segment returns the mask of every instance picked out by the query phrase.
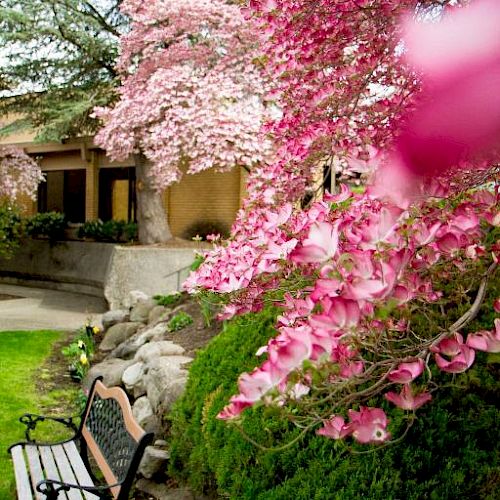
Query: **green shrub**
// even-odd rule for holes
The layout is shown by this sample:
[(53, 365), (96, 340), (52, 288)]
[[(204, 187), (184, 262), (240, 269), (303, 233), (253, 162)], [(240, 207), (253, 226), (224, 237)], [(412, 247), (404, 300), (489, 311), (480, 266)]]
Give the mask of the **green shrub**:
[(153, 298), (159, 306), (160, 305), (165, 306), (165, 307), (169, 307), (171, 306), (179, 303), (183, 295), (179, 292), (175, 292), (167, 295), (157, 295), (153, 296)]
[(26, 218), (25, 226), (27, 235), (34, 237), (48, 237), (50, 241), (56, 241), (64, 238), (64, 232), (67, 226), (67, 222), (64, 214), (57, 212), (47, 212), (43, 213), (38, 213), (30, 217)]
[[(200, 353), (192, 364), (186, 392), (176, 404), (172, 413), (171, 474), (190, 483), (196, 490), (236, 499), (284, 500), (377, 499), (416, 499), (498, 498), (500, 454), (498, 423), (500, 416), (498, 405), (499, 365), (485, 362), (486, 356), (478, 352), (478, 360), (474, 368), (455, 378), (455, 384), (437, 393), (433, 401), (418, 411), (415, 422), (402, 442), (383, 448), (354, 447), (350, 452), (343, 444), (310, 433), (290, 447), (278, 452), (263, 451), (244, 439), (237, 426), (217, 420), (215, 416), (237, 390), (236, 381), (240, 372), (250, 370), (260, 362), (254, 352), (274, 334), (275, 311), (268, 309), (259, 314), (247, 315), (227, 323), (222, 332)], [(241, 425), (246, 433), (261, 444), (270, 447), (289, 442), (299, 434), (299, 430), (282, 418), (279, 410), (260, 408), (247, 410)], [(395, 435), (403, 431), (402, 411), (392, 406), (388, 412)]]
[(137, 224), (133, 222), (128, 222), (121, 220), (111, 220), (104, 222), (100, 220), (96, 220), (92, 221), (88, 221), (80, 226), (77, 233), (79, 238), (90, 238), (97, 241), (112, 242), (121, 242), (135, 241), (137, 238)]
[(193, 323), (193, 319), (191, 315), (182, 311), (181, 311), (175, 315), (171, 318), (167, 324), (168, 331), (172, 332), (180, 330)]
[(16, 209), (4, 204), (0, 204), (0, 258), (9, 258), (19, 246), (20, 239), (23, 233), (23, 226), (21, 218), (18, 211)]

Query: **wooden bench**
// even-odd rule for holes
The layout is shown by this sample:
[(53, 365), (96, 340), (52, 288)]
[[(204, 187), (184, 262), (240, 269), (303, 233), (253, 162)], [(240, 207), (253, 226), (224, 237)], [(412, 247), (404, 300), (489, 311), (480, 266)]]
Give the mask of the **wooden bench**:
[[(92, 385), (87, 403), (78, 428), (71, 418), (58, 418), (27, 414), (23, 415), (19, 420), (26, 425), (26, 441), (14, 444), (9, 449), (13, 459), (18, 499), (23, 500), (62, 499), (66, 500), (112, 498), (119, 500), (128, 499), (130, 489), (145, 448), (153, 439), (153, 435), (144, 431), (134, 419), (128, 399), (124, 391), (118, 387), (108, 388), (97, 378)], [(75, 433), (71, 439), (56, 443), (38, 443), (31, 438), (30, 433), (38, 423), (45, 420), (53, 420), (73, 429)], [(89, 460), (90, 455), (105, 479), (99, 482), (93, 473)]]

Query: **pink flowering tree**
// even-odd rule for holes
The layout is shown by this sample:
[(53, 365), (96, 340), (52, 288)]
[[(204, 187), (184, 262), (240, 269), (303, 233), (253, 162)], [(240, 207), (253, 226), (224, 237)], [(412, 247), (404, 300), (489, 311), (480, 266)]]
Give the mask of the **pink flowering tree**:
[[(500, 312), (498, 297), (488, 296), (488, 281), (497, 280), (500, 254), (500, 191), (498, 162), (500, 102), (497, 96), (500, 6), (492, 0), (479, 0), (464, 8), (442, 9), (443, 2), (385, 1), (322, 1), (256, 0), (250, 3), (268, 37), (264, 47), (274, 75), (283, 116), (266, 127), (278, 140), (278, 161), (253, 171), (249, 182), (249, 197), (234, 226), (231, 240), (205, 255), (205, 262), (187, 281), (186, 288), (222, 294), (222, 318), (259, 310), (269, 301), (283, 308), (276, 325), (276, 336), (257, 353), (264, 358), (260, 367), (239, 377), (238, 391), (218, 417), (236, 422), (250, 405), (274, 405), (304, 430), (338, 440), (351, 439), (362, 444), (389, 442), (392, 438), (386, 410), (391, 405), (406, 413), (408, 425), (412, 425), (414, 412), (437, 396), (440, 385), (472, 367), (478, 352), (500, 353), (500, 317), (485, 331), (474, 331), (472, 322), (485, 302)], [(349, 156), (365, 163), (376, 172), (364, 193), (353, 194), (346, 186), (299, 211), (295, 202), (302, 196), (318, 161), (327, 155)], [(381, 85), (386, 95), (369, 95), (372, 81)], [(459, 47), (462, 39), (479, 41), (466, 49)], [(471, 120), (463, 119), (463, 109), (469, 110)], [(433, 23), (438, 14), (444, 16), (440, 24)]]
[(22, 226), (20, 217), (16, 208), (17, 203), (22, 202), (23, 198), (29, 197), (35, 199), (36, 192), (38, 184), (43, 180), (43, 175), (37, 163), (20, 149), (12, 146), (0, 146), (0, 257), (5, 258), (10, 257), (19, 244), (19, 239), (22, 233)]
[[(254, 60), (256, 56), (255, 33), (244, 19), (237, 5), (221, 0), (201, 0), (151, 1), (125, 0), (122, 5), (122, 11), (131, 18), (131, 31), (121, 38), (121, 55), (117, 65), (122, 81), (118, 101), (113, 108), (96, 109), (96, 113), (105, 124), (96, 137), (96, 142), (106, 149), (111, 159), (122, 160), (134, 154), (142, 156), (140, 178), (143, 188), (147, 187), (147, 200), (153, 199), (152, 189), (160, 191), (181, 179), (184, 167), (186, 172), (192, 174), (211, 168), (222, 172), (238, 166), (250, 169), (256, 164), (266, 162), (271, 156), (271, 143), (261, 137), (260, 130), (265, 113), (264, 97), (267, 87)], [(160, 207), (152, 221), (164, 220), (164, 210)], [(139, 215), (143, 197), (139, 190)], [(162, 228), (163, 238), (168, 237), (168, 229)]]
[(43, 179), (43, 175), (37, 163), (28, 155), (18, 148), (11, 146), (0, 146), (0, 199), (9, 203), (13, 203), (21, 197), (26, 196), (34, 199), (38, 185)]

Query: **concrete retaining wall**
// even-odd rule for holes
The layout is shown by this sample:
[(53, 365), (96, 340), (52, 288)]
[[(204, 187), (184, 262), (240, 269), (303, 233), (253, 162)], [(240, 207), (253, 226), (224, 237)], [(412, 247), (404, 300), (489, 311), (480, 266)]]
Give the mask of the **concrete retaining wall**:
[(128, 293), (132, 290), (140, 290), (151, 296), (158, 294), (164, 294), (179, 290), (189, 271), (185, 269), (194, 261), (194, 249), (146, 247), (135, 247), (115, 246), (113, 254), (109, 265), (107, 277), (104, 289), (104, 295), (109, 304), (111, 309), (116, 309), (122, 306), (128, 306)]
[(106, 299), (112, 309), (126, 305), (130, 290), (140, 290), (149, 295), (171, 292), (178, 289), (189, 272), (185, 268), (192, 263), (194, 256), (194, 249), (122, 246), (105, 243), (68, 241), (51, 244), (46, 240), (36, 240), (26, 239), (11, 259), (0, 259), (0, 282), (48, 288), (86, 294)]

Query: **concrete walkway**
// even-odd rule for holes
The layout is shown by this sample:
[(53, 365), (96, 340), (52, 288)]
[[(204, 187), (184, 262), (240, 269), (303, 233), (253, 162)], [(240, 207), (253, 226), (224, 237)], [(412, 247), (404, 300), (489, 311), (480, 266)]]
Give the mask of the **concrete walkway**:
[(25, 330), (46, 329), (71, 331), (80, 327), (89, 320), (95, 325), (100, 326), (101, 314), (107, 310), (105, 300), (90, 296), (45, 289), (0, 284), (0, 295), (7, 295), (19, 297), (0, 301), (0, 330)]

